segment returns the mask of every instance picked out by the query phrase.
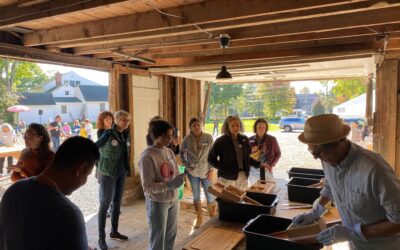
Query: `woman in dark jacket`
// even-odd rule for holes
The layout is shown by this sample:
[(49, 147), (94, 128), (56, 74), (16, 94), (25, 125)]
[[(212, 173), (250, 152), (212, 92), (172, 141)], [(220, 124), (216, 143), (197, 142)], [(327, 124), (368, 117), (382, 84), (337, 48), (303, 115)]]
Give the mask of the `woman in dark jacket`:
[(242, 123), (239, 117), (235, 116), (228, 116), (225, 120), (221, 131), (223, 135), (216, 140), (208, 156), (208, 161), (212, 166), (218, 170), (218, 180), (221, 184), (228, 185), (232, 185), (242, 190), (246, 190), (248, 187), (248, 178), (250, 169), (250, 165), (257, 167), (266, 167), (266, 165), (255, 160), (250, 157), (251, 152), (248, 137), (240, 133), (243, 129)]
[(102, 135), (96, 143), (100, 151), (100, 159), (98, 165), (100, 188), (99, 192), (100, 198), (100, 205), (98, 215), (98, 221), (99, 239), (98, 244), (100, 249), (108, 249), (105, 239), (105, 226), (107, 210), (112, 200), (111, 219), (111, 228), (110, 239), (127, 240), (127, 236), (123, 235), (118, 232), (118, 223), (120, 211), (120, 207), (123, 194), (126, 176), (130, 174), (129, 157), (129, 151), (130, 141), (128, 130), (127, 130), (131, 121), (131, 115), (125, 111), (122, 110), (115, 113), (115, 123), (112, 128), (104, 131)]
[(268, 134), (268, 123), (264, 118), (260, 118), (255, 121), (253, 128), (255, 135), (249, 138), (250, 145), (252, 153), (251, 157), (256, 160), (262, 162), (266, 164), (266, 168), (261, 168), (259, 169), (251, 166), (250, 171), (250, 176), (249, 178), (250, 184), (254, 184), (258, 180), (271, 180), (273, 177), (272, 173), (272, 169), (277, 163), (281, 156), (281, 153), (279, 145), (275, 137)]

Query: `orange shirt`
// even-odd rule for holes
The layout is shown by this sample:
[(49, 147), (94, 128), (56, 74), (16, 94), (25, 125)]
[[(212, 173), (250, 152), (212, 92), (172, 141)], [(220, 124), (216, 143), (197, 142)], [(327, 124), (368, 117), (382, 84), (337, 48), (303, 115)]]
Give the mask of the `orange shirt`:
[(14, 182), (21, 179), (33, 176), (36, 176), (40, 174), (52, 161), (54, 157), (54, 153), (51, 151), (49, 151), (48, 155), (41, 160), (38, 159), (38, 154), (28, 149), (24, 149), (22, 152), (17, 164), (17, 166), (21, 168), (21, 172), (19, 172), (13, 171), (12, 175), (11, 176), (11, 180)]

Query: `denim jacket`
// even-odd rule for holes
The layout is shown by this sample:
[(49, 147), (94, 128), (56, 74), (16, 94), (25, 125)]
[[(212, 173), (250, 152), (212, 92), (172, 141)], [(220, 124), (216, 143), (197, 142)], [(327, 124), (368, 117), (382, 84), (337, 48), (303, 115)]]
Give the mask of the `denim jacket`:
[(208, 156), (213, 144), (213, 140), (212, 136), (206, 133), (202, 133), (200, 141), (200, 147), (196, 153), (195, 147), (197, 146), (195, 137), (191, 134), (187, 135), (184, 139), (180, 151), (180, 156), (182, 163), (186, 168), (186, 169), (191, 175), (195, 177), (199, 177), (203, 179), (207, 177), (207, 174), (211, 168), (207, 160)]

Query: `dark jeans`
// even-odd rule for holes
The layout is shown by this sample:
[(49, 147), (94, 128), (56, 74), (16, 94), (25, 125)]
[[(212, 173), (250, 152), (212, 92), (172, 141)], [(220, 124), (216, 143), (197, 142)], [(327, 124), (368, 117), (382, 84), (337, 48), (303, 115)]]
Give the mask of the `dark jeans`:
[(57, 137), (51, 137), (52, 145), (54, 153), (55, 152), (57, 151), (60, 145), (60, 138), (59, 136)]
[[(1, 157), (3, 158), (0, 158), (0, 174), (4, 173), (3, 172), (3, 170), (5, 159), (5, 157)], [(13, 163), (13, 157), (9, 156), (7, 158), (7, 163), (8, 165), (6, 166), (10, 167)], [(7, 173), (10, 173), (10, 171), (8, 167), (7, 169)]]
[(111, 232), (114, 233), (118, 232), (118, 223), (119, 219), (121, 202), (123, 194), (127, 172), (124, 168), (118, 175), (114, 177), (106, 176), (99, 173), (99, 178), (100, 186), (99, 191), (100, 203), (98, 215), (98, 228), (99, 238), (105, 238), (105, 232), (106, 214), (112, 200), (111, 219)]

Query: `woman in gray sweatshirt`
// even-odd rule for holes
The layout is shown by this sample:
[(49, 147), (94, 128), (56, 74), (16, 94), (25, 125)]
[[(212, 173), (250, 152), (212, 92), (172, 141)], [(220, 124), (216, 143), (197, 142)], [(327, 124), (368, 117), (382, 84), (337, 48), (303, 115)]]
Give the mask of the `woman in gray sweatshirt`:
[(139, 167), (141, 176), (141, 180), (146, 200), (147, 217), (149, 226), (149, 239), (148, 250), (173, 250), (177, 231), (178, 212), (179, 208), (177, 189), (183, 184), (184, 178), (184, 174), (179, 174), (179, 170), (175, 156), (171, 149), (166, 147), (170, 142), (173, 136), (173, 126), (169, 123), (163, 120), (157, 120), (152, 123), (149, 130), (153, 140), (154, 144), (144, 150), (139, 161)]

